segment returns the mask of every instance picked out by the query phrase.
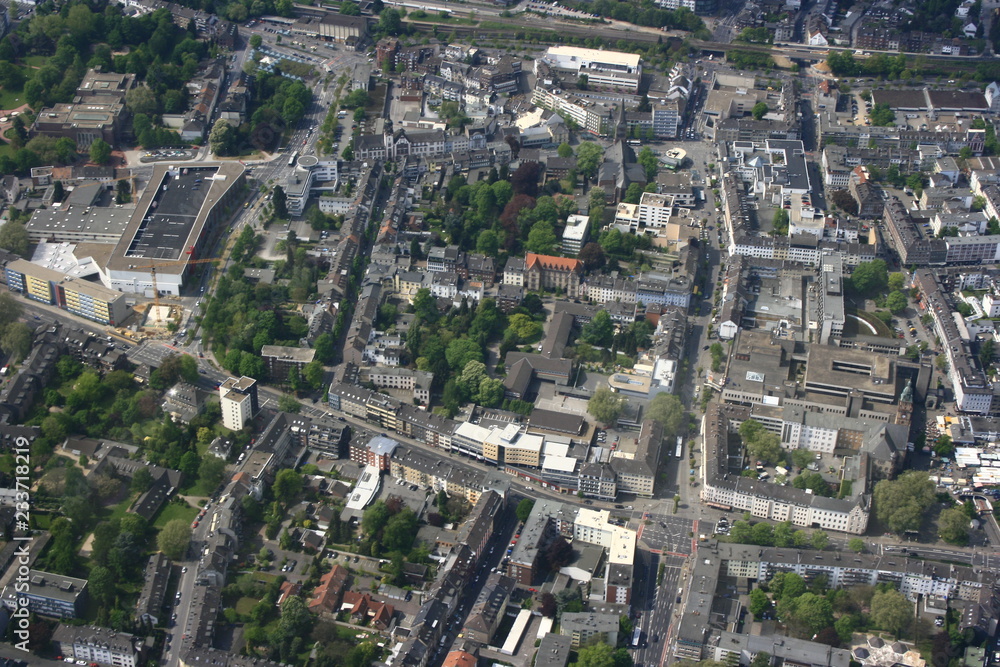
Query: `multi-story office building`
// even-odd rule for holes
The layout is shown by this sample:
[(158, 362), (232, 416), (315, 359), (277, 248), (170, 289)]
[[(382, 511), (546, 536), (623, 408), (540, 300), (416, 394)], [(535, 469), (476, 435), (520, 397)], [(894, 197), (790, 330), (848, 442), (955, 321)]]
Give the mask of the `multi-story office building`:
[(30, 611), (43, 616), (62, 618), (78, 618), (83, 614), (87, 600), (87, 580), (30, 569), (27, 580), (29, 585), (27, 591), (15, 590), (16, 584), (12, 583), (3, 590), (2, 599), (5, 606), (12, 611), (18, 608), (22, 600), (26, 600)]

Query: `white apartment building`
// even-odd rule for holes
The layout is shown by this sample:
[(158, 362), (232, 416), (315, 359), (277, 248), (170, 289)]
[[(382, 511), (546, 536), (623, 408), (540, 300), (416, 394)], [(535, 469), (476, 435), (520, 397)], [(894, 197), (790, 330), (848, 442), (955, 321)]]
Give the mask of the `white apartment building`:
[(230, 377), (219, 386), (223, 424), (227, 428), (233, 431), (241, 430), (259, 409), (256, 379), (244, 376), (238, 379)]
[(983, 296), (982, 303), (984, 312), (987, 317), (992, 318), (1000, 317), (1000, 298), (992, 292), (990, 292)]
[(60, 625), (53, 635), (53, 641), (57, 643), (62, 654), (69, 659), (118, 667), (136, 667), (140, 661), (142, 641), (130, 634), (94, 626), (76, 626)]
[(562, 235), (562, 250), (564, 254), (571, 255), (578, 255), (587, 241), (589, 230), (589, 217), (584, 215), (579, 215), (575, 214), (568, 217), (567, 222)]

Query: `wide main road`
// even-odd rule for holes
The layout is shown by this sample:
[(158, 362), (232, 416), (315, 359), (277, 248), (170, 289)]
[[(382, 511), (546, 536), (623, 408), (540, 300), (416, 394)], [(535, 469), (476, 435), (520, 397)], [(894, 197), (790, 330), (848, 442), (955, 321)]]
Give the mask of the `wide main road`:
[[(643, 615), (634, 622), (641, 629), (639, 646), (633, 648), (633, 657), (636, 667), (653, 667), (667, 663), (665, 652), (669, 644), (668, 637), (675, 614), (681, 608), (675, 602), (684, 585), (681, 581), (684, 559), (676, 556), (662, 556), (640, 549), (636, 555), (636, 581), (642, 584), (635, 587), (636, 596), (631, 605)], [(662, 564), (664, 568), (663, 581), (659, 583), (659, 569)]]

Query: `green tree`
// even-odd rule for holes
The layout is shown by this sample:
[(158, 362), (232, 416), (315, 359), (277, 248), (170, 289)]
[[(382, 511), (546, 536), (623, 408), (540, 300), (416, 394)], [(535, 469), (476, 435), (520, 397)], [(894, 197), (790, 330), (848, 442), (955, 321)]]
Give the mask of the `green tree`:
[(749, 602), (749, 609), (755, 619), (760, 619), (764, 613), (771, 609), (771, 603), (768, 595), (758, 588), (756, 588), (751, 591)]
[(499, 238), (496, 232), (492, 230), (484, 230), (479, 236), (477, 240), (476, 249), (481, 254), (493, 257), (497, 254), (499, 247)]
[(169, 558), (173, 560), (178, 560), (182, 558), (187, 551), (191, 536), (191, 528), (187, 521), (182, 519), (175, 519), (168, 522), (161, 530), (157, 537), (157, 544), (159, 549)]
[(905, 277), (903, 273), (899, 272), (894, 272), (888, 275), (888, 287), (890, 291), (901, 291), (904, 289)]
[(894, 480), (881, 480), (875, 486), (873, 497), (877, 518), (896, 534), (918, 529), (922, 522), (923, 516), (935, 500), (935, 490), (934, 483), (930, 481), (926, 472), (914, 471), (907, 471)]
[(390, 513), (388, 507), (383, 500), (379, 500), (367, 508), (362, 515), (361, 528), (365, 535), (372, 537), (377, 536), (382, 530), (388, 522), (390, 518)]
[(607, 386), (599, 386), (588, 402), (587, 411), (599, 421), (605, 424), (614, 424), (617, 420), (624, 408), (625, 402), (625, 398), (613, 393)]
[(402, 17), (399, 11), (393, 8), (388, 8), (381, 12), (377, 26), (378, 31), (386, 35), (397, 36), (402, 32)]
[(649, 147), (643, 147), (638, 154), (636, 159), (639, 164), (643, 167), (647, 181), (651, 183), (655, 181), (659, 168), (659, 160)]
[(993, 361), (994, 351), (994, 342), (992, 338), (988, 338), (987, 340), (983, 341), (980, 345), (978, 356), (983, 367), (988, 368)]
[(275, 499), (287, 507), (291, 505), (301, 492), (303, 487), (303, 480), (302, 475), (293, 469), (283, 469), (278, 472), (272, 487)]
[(482, 380), (487, 377), (486, 368), (485, 364), (481, 361), (477, 360), (470, 360), (463, 368), (461, 373), (456, 379), (466, 397), (473, 398), (477, 395)]
[(722, 365), (726, 358), (726, 353), (724, 348), (719, 342), (715, 342), (710, 347), (710, 354), (712, 358), (712, 370), (715, 372), (721, 371)]
[(260, 47), (262, 42), (262, 37), (258, 34), (253, 34), (250, 38), (249, 43), (251, 47), (255, 49)]
[(772, 235), (777, 236), (787, 236), (789, 229), (789, 216), (787, 210), (780, 208), (776, 210), (773, 220), (772, 227)]
[(96, 164), (101, 165), (107, 164), (111, 156), (112, 147), (102, 139), (98, 138), (91, 145), (89, 152), (90, 160)]
[(656, 421), (662, 425), (665, 439), (672, 437), (680, 432), (686, 421), (687, 415), (683, 404), (676, 395), (665, 393), (658, 393), (651, 401), (646, 412), (646, 418)]
[(821, 550), (825, 549), (829, 543), (829, 537), (823, 530), (817, 530), (812, 533), (810, 540), (811, 544), (814, 549)]
[(23, 257), (27, 254), (29, 239), (24, 225), (13, 220), (8, 219), (0, 228), (0, 247)]
[(206, 488), (215, 488), (224, 480), (226, 464), (225, 460), (211, 455), (203, 457), (198, 467), (198, 477), (203, 483)]
[(510, 338), (518, 343), (532, 340), (540, 335), (542, 331), (541, 325), (529, 316), (523, 313), (513, 313), (508, 320), (508, 327), (504, 338)]
[(889, 293), (888, 297), (886, 299), (886, 306), (895, 316), (901, 313), (906, 309), (908, 302), (906, 295), (901, 291), (896, 290)]
[(791, 457), (793, 465), (801, 469), (806, 468), (813, 460), (813, 455), (808, 449), (796, 449), (791, 452)]
[(525, 523), (528, 519), (534, 506), (535, 502), (533, 499), (527, 498), (523, 498), (516, 507), (515, 513), (518, 519), (521, 523)]
[(216, 156), (224, 156), (231, 155), (235, 148), (236, 138), (236, 131), (228, 121), (221, 118), (214, 123), (209, 136), (209, 143), (210, 149)]
[(580, 647), (578, 654), (578, 660), (575, 667), (615, 667), (612, 647), (604, 642)]
[(143, 493), (151, 487), (153, 480), (151, 473), (147, 467), (139, 467), (133, 475), (130, 485), (130, 489), (136, 493)]
[[(833, 625), (833, 612), (831, 603), (825, 597), (817, 595), (811, 592), (806, 592), (796, 598), (791, 598), (794, 602), (793, 614), (796, 622), (804, 624), (812, 633), (816, 633), (829, 626)], [(784, 603), (790, 598), (783, 598)]]
[(870, 617), (873, 624), (877, 627), (894, 633), (898, 638), (902, 630), (910, 625), (913, 618), (913, 606), (899, 590), (889, 589), (876, 592), (870, 603)]
[(763, 522), (752, 525), (750, 533), (750, 538), (752, 543), (761, 546), (773, 546), (774, 541), (773, 532), (773, 528), (770, 523)]
[(968, 542), (969, 530), (969, 519), (963, 510), (958, 508), (949, 508), (942, 511), (938, 519), (938, 526), (939, 536), (942, 540), (951, 544), (960, 545), (966, 545)]
[(416, 514), (408, 508), (404, 509), (390, 518), (385, 527), (382, 534), (382, 543), (386, 550), (390, 551), (409, 552), (417, 533), (418, 523)]
[(272, 191), (272, 204), (274, 212), (276, 218), (281, 219), (288, 219), (289, 216), (287, 206), (287, 197), (282, 187), (276, 185)]
[(594, 346), (603, 347), (609, 347), (612, 343), (614, 335), (614, 328), (609, 313), (604, 310), (599, 310), (591, 320), (582, 327), (580, 338), (581, 341)]
[(563, 142), (558, 146), (557, 151), (558, 156), (562, 158), (567, 158), (572, 157), (574, 153), (572, 147), (567, 143)]
[(739, 432), (749, 454), (756, 459), (766, 462), (773, 463), (783, 460), (783, 453), (778, 436), (765, 430), (756, 420), (747, 420), (740, 425)]
[(532, 225), (527, 240), (526, 247), (530, 252), (534, 252), (540, 254), (551, 254), (555, 247), (557, 239), (552, 226), (547, 220), (539, 220)]
[(596, 176), (598, 167), (603, 156), (603, 149), (597, 144), (593, 142), (582, 142), (577, 149), (577, 168), (580, 174), (586, 178), (592, 178)]
[(954, 454), (955, 446), (951, 437), (947, 434), (942, 434), (937, 439), (933, 447), (934, 452), (941, 457), (949, 458)]
[(868, 114), (873, 126), (890, 126), (894, 125), (895, 118), (895, 114), (891, 107), (885, 103), (877, 103)]
[(624, 199), (625, 203), (634, 204), (640, 204), (641, 197), (644, 192), (643, 186), (639, 183), (631, 183), (628, 188)]
[(851, 538), (848, 542), (848, 548), (856, 553), (861, 553), (866, 549), (864, 541), (860, 538), (854, 537), (856, 538)]
[(764, 116), (768, 113), (769, 109), (768, 105), (762, 101), (755, 104), (750, 112), (755, 120), (762, 120)]
[(445, 357), (450, 368), (454, 370), (463, 369), (472, 360), (483, 362), (483, 350), (480, 344), (468, 338), (454, 339), (449, 343), (445, 351)]
[(771, 663), (771, 656), (768, 652), (761, 651), (755, 655), (753, 659), (750, 664), (750, 667), (769, 667)]
[(302, 405), (291, 396), (283, 394), (279, 397), (278, 406), (279, 411), (296, 414), (301, 411)]
[(888, 277), (887, 266), (884, 260), (878, 259), (872, 261), (860, 263), (852, 272), (850, 280), (852, 288), (859, 294), (867, 296), (883, 293), (888, 285)]
[(16, 363), (26, 358), (31, 349), (33, 332), (27, 324), (20, 322), (14, 322), (6, 327), (0, 339), (0, 347), (11, 356), (11, 359)]

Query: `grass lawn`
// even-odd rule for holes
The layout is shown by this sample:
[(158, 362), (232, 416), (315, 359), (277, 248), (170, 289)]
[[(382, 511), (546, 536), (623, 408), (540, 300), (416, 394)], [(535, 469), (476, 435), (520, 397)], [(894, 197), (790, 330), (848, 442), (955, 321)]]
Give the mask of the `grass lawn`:
[(195, 484), (184, 492), (184, 495), (199, 497), (209, 497), (216, 489), (217, 484), (210, 487), (207, 481), (199, 479)]
[(238, 614), (243, 615), (249, 615), (259, 601), (256, 599), (248, 597), (242, 597), (235, 603), (235, 609)]
[(181, 519), (188, 523), (193, 522), (199, 511), (198, 508), (191, 506), (185, 502), (177, 502), (171, 501), (165, 505), (158, 515), (153, 524), (154, 527), (161, 529), (170, 521), (177, 519)]
[(28, 56), (22, 59), (25, 64), (32, 67), (41, 67), (48, 61), (48, 56), (38, 55)]
[(0, 109), (5, 110), (13, 110), (19, 107), (25, 103), (25, 99), (22, 90), (10, 90), (6, 88), (0, 88)]
[(128, 496), (117, 504), (103, 509), (103, 512), (108, 513), (104, 520), (111, 521), (122, 518), (126, 514), (128, 509), (138, 496), (140, 494), (131, 491)]
[(252, 575), (254, 579), (261, 582), (265, 584), (269, 584), (277, 580), (278, 575), (268, 573), (260, 572), (256, 572)]

